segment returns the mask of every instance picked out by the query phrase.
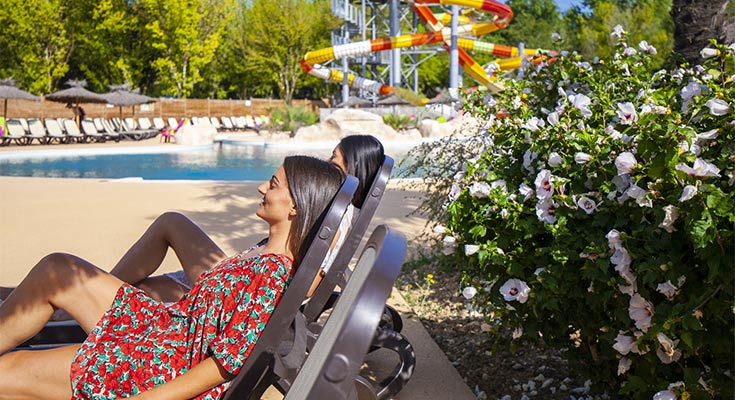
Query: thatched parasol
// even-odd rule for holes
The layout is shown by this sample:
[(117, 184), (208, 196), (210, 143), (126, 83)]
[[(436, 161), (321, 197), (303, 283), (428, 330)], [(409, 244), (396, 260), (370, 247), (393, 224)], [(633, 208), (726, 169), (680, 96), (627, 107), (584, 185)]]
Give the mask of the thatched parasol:
[(107, 99), (102, 95), (85, 89), (86, 84), (86, 80), (69, 80), (67, 84), (69, 88), (65, 89), (46, 95), (45, 99), (52, 101), (59, 102), (70, 103), (77, 107), (81, 103), (107, 103)]
[(411, 103), (396, 95), (396, 94), (392, 94), (390, 95), (380, 99), (375, 103), (378, 105), (393, 106), (400, 105), (410, 105)]
[(40, 101), (41, 98), (23, 90), (17, 88), (16, 83), (12, 78), (9, 78), (0, 80), (0, 98), (4, 99), (4, 112), (3, 117), (7, 119), (7, 103), (8, 99), (17, 99), (35, 101)]
[(135, 105), (146, 104), (156, 102), (156, 99), (139, 93), (139, 89), (134, 90), (130, 90), (130, 86), (126, 83), (121, 85), (109, 85), (110, 90), (111, 91), (103, 95), (107, 99), (107, 103), (119, 107), (120, 113), (120, 119), (122, 119), (122, 106), (132, 106), (133, 116), (135, 111)]
[(451, 104), (455, 103), (459, 101), (459, 99), (454, 98), (443, 93), (441, 93), (435, 97), (431, 99), (426, 103), (427, 105), (436, 104)]
[(339, 108), (362, 107), (371, 106), (373, 101), (356, 97), (351, 97), (345, 101), (336, 105), (335, 108)]

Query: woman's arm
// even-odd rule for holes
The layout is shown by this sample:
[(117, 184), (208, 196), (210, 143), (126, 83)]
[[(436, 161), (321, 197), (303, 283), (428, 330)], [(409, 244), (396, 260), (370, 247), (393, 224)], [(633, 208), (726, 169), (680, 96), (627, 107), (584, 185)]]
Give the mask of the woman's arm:
[(133, 398), (137, 400), (153, 399), (158, 400), (174, 400), (194, 398), (200, 394), (233, 378), (213, 357), (208, 357), (187, 372), (164, 384), (147, 391)]

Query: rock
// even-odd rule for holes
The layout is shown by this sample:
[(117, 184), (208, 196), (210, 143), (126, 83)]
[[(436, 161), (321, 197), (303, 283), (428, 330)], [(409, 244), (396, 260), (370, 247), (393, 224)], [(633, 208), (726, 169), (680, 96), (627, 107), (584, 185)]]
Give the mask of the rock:
[(183, 125), (175, 135), (175, 143), (181, 145), (198, 145), (211, 144), (214, 142), (214, 138), (217, 132), (215, 127), (209, 126), (205, 126)]
[[(372, 135), (382, 141), (389, 141), (408, 137), (405, 135), (397, 132), (392, 128), (384, 123), (381, 116), (365, 111), (354, 109), (341, 109), (333, 112), (322, 122), (318, 124), (300, 128), (297, 131), (294, 138), (298, 140), (311, 141), (336, 141), (345, 136), (358, 134), (367, 135)], [(417, 132), (408, 133), (413, 136), (418, 136)]]
[(523, 365), (519, 363), (515, 363), (512, 365), (512, 369), (515, 370), (520, 370), (524, 369)]

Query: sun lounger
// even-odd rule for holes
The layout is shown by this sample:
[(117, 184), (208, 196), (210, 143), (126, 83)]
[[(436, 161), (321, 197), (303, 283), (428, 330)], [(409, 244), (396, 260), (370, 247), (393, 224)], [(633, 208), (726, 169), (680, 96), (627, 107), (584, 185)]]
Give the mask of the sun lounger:
[(166, 125), (164, 121), (161, 117), (154, 117), (152, 122), (154, 127), (160, 131), (166, 127)]
[[(331, 313), (322, 332), (311, 349), (307, 358), (286, 393), (285, 400), (369, 398), (375, 399), (379, 398), (372, 385), (364, 377), (358, 377), (358, 373), (373, 340), (373, 336), (383, 313), (384, 305), (390, 294), (395, 280), (399, 274), (406, 250), (405, 238), (382, 225), (373, 232), (357, 262), (355, 272), (344, 289), (342, 297)], [(359, 397), (356, 391), (356, 383), (359, 387)]]
[[(315, 277), (318, 269), (326, 255), (336, 231), (357, 187), (357, 179), (349, 175), (335, 196), (315, 237), (312, 241), (303, 259), (296, 272), (292, 282), (284, 294), (283, 299), (301, 297), (295, 310), (288, 314), (286, 308), (278, 305), (270, 321), (280, 321), (276, 324), (279, 328), (284, 324), (289, 325), (291, 321), (283, 322), (297, 314), (298, 307), (306, 296), (308, 285)], [(41, 332), (17, 348), (35, 348), (46, 347), (57, 344), (80, 342), (86, 338), (86, 334), (80, 332), (79, 326), (75, 321), (49, 322)], [(311, 274), (309, 282), (302, 281), (298, 279), (308, 279)], [(280, 320), (276, 319), (276, 312), (279, 316)], [(306, 284), (306, 290), (301, 288)], [(265, 351), (260, 347), (259, 352)], [(279, 332), (276, 328), (270, 329)]]
[(70, 139), (79, 143), (87, 142), (87, 137), (82, 133), (74, 120), (68, 119), (64, 119), (63, 123), (63, 127), (65, 130), (67, 135)]
[(224, 129), (228, 131), (232, 131), (235, 130), (235, 126), (233, 125), (232, 120), (228, 117), (225, 116), (221, 118), (222, 125)]
[(19, 145), (26, 145), (30, 144), (30, 140), (19, 120), (15, 119), (9, 119), (6, 121), (7, 131), (6, 139), (8, 142), (13, 141)]
[(30, 145), (35, 138), (40, 144), (47, 144), (49, 141), (49, 137), (45, 128), (42, 123), (39, 119), (34, 118), (28, 120), (29, 132), (29, 143)]
[(64, 131), (59, 124), (57, 119), (53, 118), (45, 118), (44, 122), (49, 138), (49, 142), (58, 141), (58, 143), (70, 143), (71, 139), (66, 135)]
[(82, 131), (88, 141), (104, 142), (106, 139), (105, 134), (98, 131), (92, 119), (85, 118), (81, 123), (82, 125)]
[(137, 141), (150, 137), (152, 132), (144, 130), (139, 130), (133, 118), (125, 118), (123, 121), (118, 118), (112, 118), (112, 122), (119, 134), (123, 138), (128, 138)]
[(108, 120), (103, 118), (95, 118), (93, 121), (98, 130), (99, 131), (104, 133), (106, 140), (113, 140), (118, 143), (122, 138), (119, 132), (118, 133), (112, 123)]

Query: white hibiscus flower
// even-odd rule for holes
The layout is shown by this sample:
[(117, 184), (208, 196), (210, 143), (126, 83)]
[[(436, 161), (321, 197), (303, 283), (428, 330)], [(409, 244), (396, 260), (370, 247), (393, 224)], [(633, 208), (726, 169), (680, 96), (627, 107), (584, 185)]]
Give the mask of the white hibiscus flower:
[(528, 299), (530, 293), (530, 289), (528, 285), (523, 281), (515, 278), (511, 278), (502, 285), (499, 290), (502, 295), (506, 301), (517, 301), (521, 303), (525, 303)]

